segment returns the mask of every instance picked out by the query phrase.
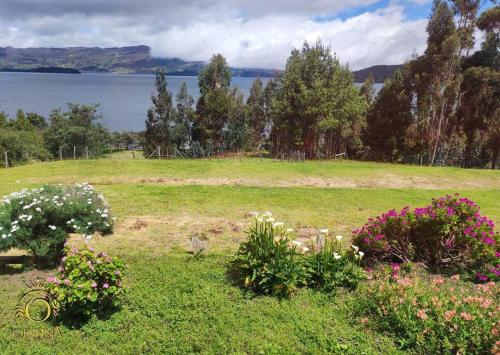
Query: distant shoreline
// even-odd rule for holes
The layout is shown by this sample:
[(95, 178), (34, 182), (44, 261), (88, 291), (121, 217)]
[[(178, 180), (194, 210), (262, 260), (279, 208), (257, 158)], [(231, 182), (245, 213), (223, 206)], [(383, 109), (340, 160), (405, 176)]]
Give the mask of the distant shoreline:
[(10, 68), (0, 68), (0, 72), (11, 72), (32, 73), (42, 73), (65, 74), (82, 74), (79, 70), (71, 68), (53, 67), (39, 67), (37, 68), (26, 69)]

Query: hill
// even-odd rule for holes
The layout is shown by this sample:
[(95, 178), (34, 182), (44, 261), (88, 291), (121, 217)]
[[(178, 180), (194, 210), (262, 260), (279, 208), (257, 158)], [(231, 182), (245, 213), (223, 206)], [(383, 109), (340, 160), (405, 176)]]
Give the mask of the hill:
[[(131, 74), (138, 73), (153, 73), (158, 69), (164, 69), (168, 75), (185, 76), (196, 76), (206, 63), (199, 61), (187, 61), (177, 58), (156, 58), (151, 56), (151, 52), (148, 46), (141, 45), (137, 46), (105, 48), (93, 47), (43, 48), (24, 48), (0, 47), (0, 71), (54, 72), (40, 69), (55, 67), (59, 69), (56, 72), (64, 72), (64, 68), (82, 72), (117, 73)], [(352, 72), (357, 83), (363, 82), (371, 71), (377, 83), (382, 83), (398, 69), (401, 65), (377, 65)], [(273, 77), (278, 70), (256, 68), (231, 68), (233, 75), (240, 77)]]
[(374, 81), (377, 83), (383, 83), (387, 79), (393, 75), (397, 70), (401, 68), (401, 65), (376, 65), (370, 67), (355, 71), (353, 73), (355, 80), (355, 82), (360, 83), (364, 82), (368, 76), (371, 71), (374, 77)]
[[(26, 48), (0, 47), (0, 68), (9, 69), (9, 71), (18, 70), (29, 71), (42, 67), (50, 67), (69, 68), (84, 72), (117, 73), (152, 73), (159, 69), (163, 69), (170, 75), (181, 75), (192, 76), (197, 75), (205, 63), (198, 61), (185, 61), (178, 58), (152, 58), (149, 46), (140, 45), (136, 46), (110, 48), (88, 47), (48, 48)], [(233, 76), (257, 76), (266, 77), (273, 76), (275, 71), (271, 70), (254, 68), (232, 68)]]

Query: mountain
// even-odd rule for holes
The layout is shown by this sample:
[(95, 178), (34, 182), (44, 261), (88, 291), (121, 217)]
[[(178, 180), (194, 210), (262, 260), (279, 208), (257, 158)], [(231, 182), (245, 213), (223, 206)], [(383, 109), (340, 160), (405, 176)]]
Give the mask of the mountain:
[(371, 71), (374, 78), (375, 83), (383, 83), (387, 79), (391, 77), (397, 70), (401, 68), (401, 65), (376, 65), (370, 67), (359, 70), (353, 72), (355, 82), (360, 83), (364, 82), (368, 76)]
[[(159, 69), (163, 69), (170, 75), (197, 75), (205, 63), (198, 61), (184, 61), (178, 58), (152, 58), (149, 46), (140, 45), (136, 46), (110, 48), (88, 47), (48, 48), (26, 48), (0, 47), (0, 70), (16, 70), (31, 71), (36, 69), (49, 67), (68, 68), (84, 72), (117, 73), (152, 73)], [(256, 76), (267, 77), (275, 75), (273, 70), (248, 68), (232, 68), (234, 76)]]
[[(149, 46), (140, 45), (136, 46), (110, 48), (88, 47), (46, 48), (24, 48), (0, 47), (0, 71), (61, 72), (72, 70), (83, 72), (116, 73), (153, 73), (158, 69), (164, 69), (168, 75), (189, 76), (196, 76), (206, 63), (199, 61), (185, 61), (178, 58), (153, 58)], [(382, 83), (398, 69), (401, 65), (378, 65), (352, 72), (356, 82), (362, 83), (371, 71), (374, 76), (375, 82)], [(254, 68), (231, 68), (233, 75), (243, 77), (273, 77), (277, 70)]]

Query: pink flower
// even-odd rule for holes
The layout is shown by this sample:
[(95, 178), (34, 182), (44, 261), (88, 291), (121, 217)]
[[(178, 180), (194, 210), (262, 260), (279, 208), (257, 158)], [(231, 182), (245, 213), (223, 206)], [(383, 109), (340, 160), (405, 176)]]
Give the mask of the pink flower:
[(449, 321), (456, 315), (456, 311), (454, 310), (448, 310), (450, 311), (446, 311), (444, 316), (447, 321)]
[(454, 275), (450, 277), (452, 280), (459, 280), (460, 279), (460, 275), (458, 274)]
[(64, 282), (65, 285), (69, 285), (71, 283), (69, 279), (65, 279)]
[(109, 284), (108, 283), (104, 283), (103, 286), (104, 289), (108, 289), (109, 288)]
[(120, 274), (120, 270), (119, 272), (118, 270), (113, 273), (117, 276), (121, 275)]
[(91, 288), (97, 288), (97, 283), (93, 282), (91, 286), (93, 287)]
[(461, 312), (460, 315), (461, 318), (465, 320), (470, 321), (474, 319), (474, 317), (469, 313), (465, 312)]
[(421, 309), (417, 311), (417, 314), (416, 314), (419, 319), (426, 320), (428, 317), (425, 312), (425, 310)]
[(491, 238), (487, 237), (483, 239), (483, 242), (487, 244), (488, 245), (493, 245), (495, 244), (495, 240)]

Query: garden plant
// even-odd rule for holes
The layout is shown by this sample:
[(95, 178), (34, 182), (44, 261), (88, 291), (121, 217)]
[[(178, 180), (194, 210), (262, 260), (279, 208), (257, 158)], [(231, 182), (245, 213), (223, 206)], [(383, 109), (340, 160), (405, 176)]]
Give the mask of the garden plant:
[(56, 185), (47, 185), (29, 190), (25, 189), (11, 194), (3, 198), (0, 204), (0, 251), (4, 251), (14, 248), (28, 250), (32, 252), (36, 264), (41, 266), (46, 265), (56, 265), (62, 256), (65, 243), (70, 233), (77, 233), (83, 235), (85, 239), (90, 239), (93, 233), (110, 234), (113, 229), (113, 219), (103, 195), (98, 194), (90, 184), (77, 184), (72, 186)]

